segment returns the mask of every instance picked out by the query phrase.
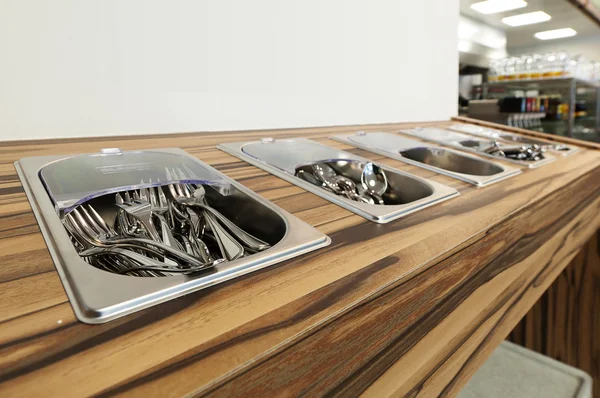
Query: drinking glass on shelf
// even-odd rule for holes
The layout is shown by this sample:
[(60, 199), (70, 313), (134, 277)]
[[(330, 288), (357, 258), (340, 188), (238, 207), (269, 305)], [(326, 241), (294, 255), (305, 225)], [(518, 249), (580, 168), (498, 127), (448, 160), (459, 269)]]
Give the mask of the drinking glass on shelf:
[(542, 77), (543, 69), (544, 66), (543, 62), (544, 58), (542, 55), (538, 54), (532, 54), (532, 59), (530, 77), (532, 79), (538, 79)]
[(517, 77), (517, 61), (519, 61), (519, 58), (515, 57), (511, 57), (507, 59), (505, 66), (505, 80), (515, 80)]
[(552, 52), (550, 52), (544, 55), (543, 64), (542, 77), (544, 78), (548, 78), (555, 77), (556, 63), (557, 58), (556, 53)]
[(506, 74), (506, 64), (507, 60), (508, 59), (505, 58), (498, 60), (496, 64), (497, 78), (498, 81), (502, 81), (505, 80)]
[(591, 61), (585, 56), (581, 54), (578, 55), (573, 58), (573, 62), (571, 66), (572, 74), (573, 77), (585, 80), (591, 80), (593, 73), (593, 65)]
[(498, 81), (498, 73), (499, 61), (501, 60), (491, 60), (490, 63), (490, 67), (487, 76), (489, 82), (494, 82)]
[(561, 51), (563, 52), (558, 52), (556, 55), (556, 66), (554, 70), (554, 73), (556, 77), (561, 77), (566, 75), (567, 73), (568, 65), (570, 60), (570, 56), (567, 52)]
[(521, 66), (518, 78), (522, 80), (531, 78), (532, 69), (533, 67), (533, 60), (534, 60), (532, 55), (531, 55), (526, 54), (521, 56), (521, 61), (520, 66)]
[(523, 78), (524, 72), (524, 66), (523, 62), (522, 57), (514, 57), (514, 64), (515, 74), (514, 79), (518, 80), (526, 78), (524, 76)]

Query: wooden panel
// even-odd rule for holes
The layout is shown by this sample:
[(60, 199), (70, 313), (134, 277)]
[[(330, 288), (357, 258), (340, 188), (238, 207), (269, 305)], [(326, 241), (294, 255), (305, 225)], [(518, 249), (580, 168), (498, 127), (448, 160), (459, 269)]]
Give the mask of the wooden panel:
[(600, 231), (597, 231), (541, 298), (509, 335), (509, 340), (553, 358), (586, 371), (594, 378), (594, 397), (600, 397), (600, 318), (599, 314), (600, 304)]
[(593, 21), (600, 26), (600, 11), (597, 6), (596, 6), (589, 0), (567, 0), (572, 4), (577, 7), (587, 16)]
[[(550, 197), (499, 227), (486, 232), (486, 237), (450, 258), (362, 305), (274, 358), (244, 373), (234, 380), (213, 391), (216, 396), (250, 395), (282, 393), (286, 395), (312, 394), (324, 392), (352, 397), (371, 385), (367, 395), (384, 396), (391, 394), (433, 396), (457, 391), (534, 302), (577, 251), (600, 221), (600, 199), (595, 191), (575, 205), (571, 193), (566, 192)], [(560, 217), (558, 209), (570, 209)]]
[[(6, 396), (179, 395), (207, 393), (236, 395), (278, 388), (278, 392), (322, 394), (327, 391), (347, 395), (372, 392), (436, 394), (440, 392), (454, 393), (500, 340), (504, 338), (590, 235), (599, 227), (598, 206), (600, 183), (600, 152), (588, 149), (482, 189), (414, 166), (365, 152), (328, 139), (330, 135), (357, 131), (395, 131), (416, 125), (390, 124), (378, 125), (222, 133), (206, 133), (6, 143), (0, 152), (0, 305), (0, 391)], [(96, 152), (99, 148), (147, 149), (177, 146), (208, 163), (332, 237), (332, 245), (321, 250), (102, 325), (86, 325), (76, 321), (11, 162), (26, 156)], [(385, 225), (377, 225), (216, 149), (217, 143), (256, 139), (263, 137), (306, 137), (457, 188), (461, 196)], [(449, 121), (417, 125), (446, 126)], [(400, 380), (395, 378), (396, 369), (405, 369)]]

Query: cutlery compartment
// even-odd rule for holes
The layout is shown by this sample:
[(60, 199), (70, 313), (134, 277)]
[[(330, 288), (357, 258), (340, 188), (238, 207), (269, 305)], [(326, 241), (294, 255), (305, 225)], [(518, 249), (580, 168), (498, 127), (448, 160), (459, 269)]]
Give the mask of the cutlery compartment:
[[(177, 148), (159, 150), (124, 152), (113, 150), (99, 154), (26, 158), (14, 163), (56, 267), (78, 318), (87, 323), (102, 323), (190, 292), (214, 285), (328, 245), (330, 241), (328, 237), (228, 177)], [(203, 229), (201, 237), (215, 262), (201, 259), (200, 243), (192, 239), (192, 248), (185, 244), (190, 238), (177, 237)], [(154, 240), (141, 220), (150, 217), (158, 234)], [(210, 263), (212, 267), (191, 269), (179, 263), (187, 259), (199, 264)], [(222, 247), (236, 247), (242, 248), (238, 256), (225, 257)], [(179, 218), (171, 218), (169, 203), (176, 204), (183, 215)], [(196, 205), (200, 206), (197, 219), (183, 210)], [(96, 256), (100, 260), (92, 266), (80, 254), (88, 258)], [(121, 268), (133, 265), (136, 271), (123, 273)], [(213, 214), (216, 224), (209, 224), (207, 213)], [(222, 230), (232, 238), (228, 243), (224, 243)], [(117, 194), (124, 198), (127, 191), (129, 198), (118, 204)], [(161, 271), (167, 266), (179, 268), (173, 272)], [(164, 192), (163, 200), (159, 202), (159, 186)], [(167, 232), (178, 242), (166, 240)], [(125, 223), (127, 228), (119, 230), (119, 222)], [(160, 272), (153, 269), (157, 264), (163, 267)], [(157, 219), (162, 213), (165, 223)], [(120, 211), (124, 218), (116, 216)]]
[[(388, 184), (387, 190), (382, 195), (385, 205), (405, 205), (428, 197), (435, 192), (431, 186), (416, 179), (402, 174), (386, 171), (386, 176)], [(340, 175), (349, 178), (357, 185), (361, 184), (361, 174), (367, 162), (355, 160), (338, 160), (336, 161), (330, 161), (320, 162), (320, 164), (325, 164), (334, 170)], [(312, 165), (305, 165), (296, 168), (296, 175), (300, 171), (312, 173)], [(319, 189), (324, 189), (320, 184)], [(376, 202), (375, 206), (380, 206)]]
[(562, 156), (567, 156), (579, 151), (579, 148), (547, 140), (538, 139), (530, 137), (495, 129), (468, 124), (455, 124), (448, 127), (451, 130), (493, 139), (500, 139), (509, 142), (513, 142), (533, 145), (537, 145)]
[[(193, 185), (197, 187), (202, 185), (206, 192), (205, 198), (207, 205), (220, 213), (242, 230), (272, 247), (282, 240), (286, 232), (285, 220), (276, 213), (264, 205), (255, 201), (235, 187), (230, 186), (225, 189), (196, 181)], [(147, 192), (152, 191), (157, 198), (159, 189), (163, 190), (168, 203), (175, 203), (176, 199), (170, 192), (166, 185), (162, 186), (153, 186), (143, 185), (137, 190), (126, 190), (94, 197), (74, 208), (81, 215), (92, 215), (92, 208), (107, 226), (123, 237), (129, 236), (124, 231), (130, 230), (131, 226), (124, 227), (117, 222), (121, 218), (116, 215), (124, 210), (115, 202), (115, 195), (124, 196), (139, 192), (143, 190)], [(160, 241), (165, 242), (165, 231), (161, 231), (162, 219), (169, 223), (169, 232), (175, 240), (173, 243), (184, 252), (191, 239), (185, 232), (190, 230), (190, 226), (174, 218), (169, 211), (165, 211), (160, 220), (156, 215), (152, 217), (153, 225), (160, 237)], [(142, 271), (130, 272), (117, 272), (114, 267), (100, 266), (107, 261), (94, 261), (94, 256), (83, 257), (88, 264), (105, 271), (128, 276), (147, 277), (169, 277), (181, 273), (190, 274), (194, 272), (212, 273), (214, 266), (200, 271), (187, 270), (183, 267), (173, 273), (157, 271), (151, 273)], [(220, 251), (218, 237), (210, 228), (202, 215), (198, 212), (201, 234), (194, 234), (194, 237), (200, 239), (213, 258), (217, 260), (223, 257)], [(72, 244), (79, 235), (76, 231), (69, 232), (67, 228)], [(145, 239), (153, 239), (145, 233), (142, 226), (142, 232), (135, 234)], [(81, 254), (86, 249), (74, 244), (76, 250)], [(255, 255), (247, 247), (244, 257)], [(164, 261), (164, 259), (150, 254), (151, 259)], [(199, 257), (199, 253), (187, 252), (194, 257)], [(93, 221), (84, 219), (90, 228)], [(235, 234), (225, 227), (231, 236), (235, 238)], [(168, 255), (171, 260), (178, 262), (178, 259)], [(141, 252), (145, 257), (149, 254)], [(95, 224), (101, 225), (100, 221)]]
[(520, 173), (518, 169), (506, 166), (460, 152), (431, 145), (394, 134), (379, 132), (367, 133), (359, 132), (355, 134), (336, 135), (332, 139), (369, 151), (443, 174), (479, 186), (485, 186)]
[[(218, 148), (330, 201), (375, 222), (384, 223), (458, 195), (455, 189), (382, 165), (377, 165), (367, 159), (306, 139), (286, 139), (278, 140), (267, 138), (260, 141), (220, 144)], [(387, 181), (387, 186), (381, 197), (383, 203), (379, 203), (376, 193), (371, 195), (367, 186), (362, 184), (361, 175), (369, 163), (375, 169), (379, 169)], [(315, 175), (314, 164), (332, 168), (331, 181), (322, 181)], [(341, 177), (347, 178), (356, 189), (351, 189), (352, 193), (348, 193), (331, 182)], [(382, 174), (376, 174), (378, 179), (383, 180)]]
[[(411, 129), (401, 130), (400, 133), (411, 135), (427, 141), (431, 141), (463, 150), (476, 153), (479, 155), (493, 158), (533, 168), (541, 166), (557, 159), (543, 149), (537, 149), (528, 144), (521, 146), (498, 139), (490, 139), (437, 128), (415, 128)], [(489, 151), (493, 148), (498, 149), (494, 151)]]
[(490, 176), (502, 173), (505, 170), (500, 166), (490, 162), (479, 161), (476, 159), (456, 154), (447, 150), (422, 147), (399, 151), (400, 155), (406, 158), (426, 165), (461, 174), (469, 174), (477, 176)]

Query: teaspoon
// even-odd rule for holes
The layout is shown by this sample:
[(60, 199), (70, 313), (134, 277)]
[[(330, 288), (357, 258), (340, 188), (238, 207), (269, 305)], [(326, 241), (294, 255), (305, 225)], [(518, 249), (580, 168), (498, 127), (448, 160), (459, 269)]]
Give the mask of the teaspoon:
[(369, 162), (365, 166), (362, 172), (361, 177), (361, 182), (362, 186), (366, 189), (368, 193), (376, 199), (380, 204), (384, 204), (382, 196), (386, 191), (388, 187), (388, 184), (386, 176), (382, 169), (378, 166), (374, 164)]

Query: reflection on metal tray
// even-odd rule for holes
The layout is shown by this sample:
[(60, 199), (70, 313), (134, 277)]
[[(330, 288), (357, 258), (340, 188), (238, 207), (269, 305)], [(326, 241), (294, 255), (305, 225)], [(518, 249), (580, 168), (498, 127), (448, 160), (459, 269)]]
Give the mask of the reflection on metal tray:
[(411, 135), (427, 141), (431, 141), (461, 149), (461, 150), (473, 152), (481, 155), (533, 168), (545, 165), (557, 159), (548, 153), (544, 153), (542, 158), (538, 160), (520, 160), (485, 152), (491, 148), (506, 149), (513, 149), (515, 143), (509, 143), (502, 140), (491, 140), (439, 128), (416, 128), (401, 130), (400, 133)]
[(458, 123), (448, 127), (448, 129), (456, 131), (493, 139), (499, 139), (510, 142), (510, 141), (519, 143), (537, 145), (545, 148), (553, 152), (562, 156), (568, 156), (581, 150), (578, 147), (559, 143), (548, 140), (545, 140), (517, 134), (471, 124)]
[[(307, 139), (284, 139), (278, 140), (268, 138), (253, 142), (244, 142), (221, 144), (218, 148), (332, 202), (375, 222), (385, 223), (458, 195), (458, 191), (450, 187), (385, 166), (372, 164), (369, 160)], [(380, 168), (387, 179), (387, 184), (381, 198), (384, 204), (376, 204), (376, 200), (365, 199), (364, 192), (345, 196), (335, 192), (327, 183), (306, 175), (321, 165), (353, 188), (366, 187), (362, 182), (362, 175), (372, 167)]]
[(333, 136), (335, 140), (395, 159), (427, 169), (479, 186), (485, 186), (505, 179), (520, 173), (520, 169), (505, 166), (464, 153), (428, 144), (389, 133), (381, 132), (366, 133), (360, 132), (356, 134), (348, 134)]
[[(109, 151), (101, 154), (35, 157), (21, 159), (15, 165), (52, 257), (78, 319), (87, 323), (102, 323), (194, 291), (220, 283), (327, 245), (331, 241), (325, 235), (236, 182), (177, 148), (159, 150), (123, 152)], [(206, 262), (193, 247), (200, 245), (200, 235), (193, 240), (191, 235), (168, 242), (169, 230), (178, 233), (186, 220), (189, 234), (198, 233), (196, 228), (204, 224), (209, 242), (206, 255), (211, 258), (223, 253), (223, 259), (216, 259), (214, 266), (198, 271), (190, 266)], [(176, 207), (158, 208), (170, 201), (185, 206), (198, 206), (199, 211), (185, 211), (175, 218), (164, 211), (176, 211)], [(163, 230), (153, 240), (152, 223), (161, 221)], [(226, 234), (232, 236), (246, 250), (231, 254), (237, 246)], [(83, 261), (93, 255), (114, 257), (100, 261)], [(119, 267), (135, 265), (135, 271), (122, 273)], [(177, 272), (156, 271), (157, 264)], [(119, 243), (123, 239), (129, 250), (124, 253)], [(115, 236), (115, 229), (124, 234), (129, 236)], [(120, 214), (119, 208), (131, 210)], [(125, 199), (125, 206), (120, 202), (119, 197)], [(203, 204), (211, 209), (204, 212)], [(189, 265), (178, 264), (190, 260)], [(128, 230), (133, 225), (139, 230)]]

